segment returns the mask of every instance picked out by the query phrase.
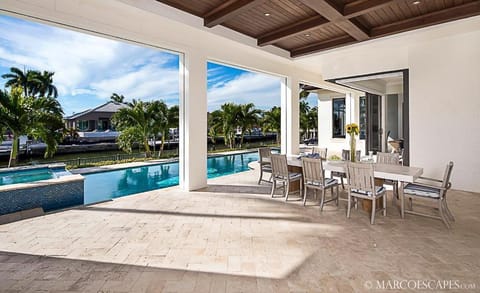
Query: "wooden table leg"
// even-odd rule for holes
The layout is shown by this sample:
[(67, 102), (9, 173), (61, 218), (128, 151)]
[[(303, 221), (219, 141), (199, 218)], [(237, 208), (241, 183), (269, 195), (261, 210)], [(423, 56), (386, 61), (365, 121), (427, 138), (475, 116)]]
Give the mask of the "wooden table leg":
[[(362, 199), (362, 207), (366, 212), (371, 213), (372, 209), (372, 201), (370, 200), (366, 200)], [(381, 208), (383, 207), (383, 202), (384, 198), (382, 197), (376, 199), (376, 207)], [(375, 178), (375, 186), (383, 186), (384, 182), (384, 179), (379, 178)]]
[[(294, 181), (296, 182), (291, 182), (291, 184), (289, 186), (289, 191), (292, 192), (300, 191), (300, 181)], [(302, 167), (292, 166), (291, 167), (289, 164), (288, 169), (290, 172), (302, 173)]]
[(400, 203), (401, 207), (400, 208), (401, 218), (404, 219), (405, 217), (405, 211), (404, 188), (404, 184), (403, 182), (399, 182), (399, 191)]

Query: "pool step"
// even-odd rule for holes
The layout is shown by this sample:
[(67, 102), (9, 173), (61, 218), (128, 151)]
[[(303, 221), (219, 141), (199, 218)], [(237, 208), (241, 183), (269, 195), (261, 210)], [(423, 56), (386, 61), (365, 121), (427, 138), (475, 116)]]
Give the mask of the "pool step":
[(21, 220), (35, 217), (44, 215), (45, 214), (43, 208), (39, 207), (37, 208), (36, 208), (20, 211), (13, 213), (8, 214), (0, 215), (0, 225), (9, 223)]

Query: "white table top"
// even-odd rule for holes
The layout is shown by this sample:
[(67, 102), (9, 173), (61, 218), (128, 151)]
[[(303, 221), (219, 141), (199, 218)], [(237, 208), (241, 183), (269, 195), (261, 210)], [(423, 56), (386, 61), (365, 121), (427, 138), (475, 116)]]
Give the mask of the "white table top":
[[(404, 166), (400, 165), (382, 164), (375, 164), (374, 171), (374, 175), (376, 178), (380, 178), (398, 181), (407, 182), (413, 182), (421, 176), (423, 172), (423, 168)], [(325, 170), (338, 172), (345, 173), (345, 161), (323, 161), (323, 167)], [(298, 156), (287, 156), (287, 164), (291, 166), (302, 167), (301, 159), (298, 159)]]

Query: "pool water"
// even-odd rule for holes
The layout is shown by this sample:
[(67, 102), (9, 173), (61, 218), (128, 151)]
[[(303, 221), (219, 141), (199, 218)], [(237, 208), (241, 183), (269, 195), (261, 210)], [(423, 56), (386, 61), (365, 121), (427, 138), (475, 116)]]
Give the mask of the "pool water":
[[(179, 166), (178, 162), (173, 162), (132, 168), (122, 169), (118, 170), (84, 175), (85, 179), (84, 190), (84, 203), (88, 204), (128, 195), (152, 190), (177, 185), (179, 184)], [(240, 172), (248, 170), (248, 163), (258, 160), (258, 152), (248, 153), (211, 157), (207, 159), (207, 177), (212, 178)]]
[(0, 186), (13, 184), (26, 183), (57, 178), (72, 174), (66, 170), (64, 166), (53, 166), (51, 167), (39, 167), (29, 168), (11, 171), (4, 171), (0, 172)]
[(24, 183), (50, 179), (56, 178), (54, 173), (51, 169), (47, 168), (37, 168), (35, 169), (18, 170), (9, 172), (2, 172), (0, 175), (0, 185), (4, 185)]

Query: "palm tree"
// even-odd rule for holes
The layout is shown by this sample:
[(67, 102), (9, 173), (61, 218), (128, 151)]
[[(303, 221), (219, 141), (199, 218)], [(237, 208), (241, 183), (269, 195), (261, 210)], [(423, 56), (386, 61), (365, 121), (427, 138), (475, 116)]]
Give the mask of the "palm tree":
[(262, 122), (262, 128), (264, 131), (272, 131), (276, 133), (276, 142), (279, 143), (280, 136), (281, 132), (281, 111), (280, 107), (274, 106), (271, 110), (267, 111), (264, 112)]
[(51, 97), (58, 98), (58, 91), (56, 87), (53, 83), (53, 78), (54, 72), (45, 71), (41, 72), (40, 71), (32, 70), (23, 71), (15, 67), (11, 67), (9, 73), (2, 75), (2, 78), (8, 79), (6, 83), (5, 82), (5, 87), (11, 87), (9, 88), (19, 87), (23, 89), (23, 93), (25, 97), (31, 96), (34, 97)]
[(168, 108), (168, 120), (169, 128), (179, 128), (179, 106), (177, 105), (175, 105)]
[(300, 100), (305, 99), (310, 95), (310, 92), (304, 89), (302, 89), (299, 94), (299, 96)]
[(53, 78), (54, 72), (43, 71), (42, 73), (35, 71), (34, 72), (36, 84), (37, 82), (36, 87), (33, 93), (32, 94), (34, 97), (37, 93), (39, 97), (43, 97), (45, 96), (57, 98), (58, 96), (58, 91), (55, 85), (53, 85)]
[(165, 102), (161, 101), (155, 101), (150, 103), (149, 111), (152, 111), (151, 116), (153, 118), (151, 122), (151, 126), (153, 133), (154, 137), (159, 133), (161, 133), (162, 141), (161, 139), (161, 144), (158, 156), (161, 157), (164, 149), (165, 141), (169, 139), (169, 121), (168, 119), (169, 111), (168, 107)]
[(238, 126), (240, 126), (241, 130), (241, 134), (240, 147), (242, 147), (245, 133), (247, 130), (249, 131), (258, 123), (261, 112), (260, 110), (256, 109), (253, 103), (247, 103), (249, 104), (244, 104), (240, 105), (240, 110), (238, 120)]
[(216, 110), (208, 114), (207, 120), (208, 118), (208, 134), (213, 145), (213, 149), (215, 149), (216, 139), (216, 138), (221, 131), (223, 126), (222, 119), (222, 114), (220, 110)]
[(5, 87), (9, 87), (13, 89), (14, 88), (19, 87), (23, 89), (23, 93), (25, 97), (32, 96), (32, 94), (38, 86), (39, 82), (38, 77), (39, 72), (36, 72), (31, 70), (23, 71), (15, 67), (11, 67), (10, 70), (11, 73), (3, 74), (1, 78), (8, 79), (5, 83)]
[[(151, 153), (149, 143), (149, 139), (156, 136), (159, 133), (164, 133), (166, 128), (167, 130), (166, 105), (163, 101), (145, 102), (134, 100), (129, 104), (130, 107), (120, 109), (119, 111), (112, 116), (112, 123), (121, 133), (118, 138), (119, 146), (126, 152), (132, 152), (132, 147), (135, 142), (140, 143), (144, 148), (147, 157), (151, 157)], [(163, 135), (162, 140), (162, 145), (163, 143)]]
[[(318, 110), (317, 106), (313, 107), (312, 107), (308, 113), (307, 118), (308, 116), (308, 129), (313, 132), (319, 132), (318, 131)], [(318, 136), (318, 134), (316, 135), (313, 136)], [(311, 135), (310, 136), (311, 138)]]
[(299, 106), (300, 110), (299, 108), (300, 118), (299, 116), (300, 124), (301, 134), (305, 139), (305, 135), (308, 136), (309, 130), (309, 124), (308, 115), (310, 111), (310, 107), (306, 100), (301, 100)]
[(78, 130), (74, 127), (70, 127), (68, 128), (64, 128), (62, 132), (63, 137), (65, 141), (70, 142), (74, 141), (74, 140), (78, 139), (79, 135)]
[(225, 144), (229, 146), (230, 149), (233, 149), (235, 144), (235, 138), (237, 126), (239, 126), (239, 120), (241, 109), (240, 105), (232, 103), (226, 103), (221, 106), (221, 113), (222, 131), (225, 137)]
[(12, 145), (9, 162), (9, 167), (16, 165), (19, 147), (19, 137), (22, 135), (31, 135), (36, 138), (40, 138), (46, 143), (47, 147), (45, 153), (46, 158), (51, 157), (55, 153), (58, 142), (61, 138), (61, 130), (63, 126), (63, 111), (58, 101), (51, 97), (42, 97), (36, 98), (28, 96), (23, 96), (24, 90), (20, 87), (13, 87), (10, 92), (6, 91), (0, 91), (0, 126), (2, 133), (8, 128), (13, 136)]
[[(175, 105), (168, 108), (168, 113), (167, 117), (168, 123), (168, 128), (171, 129), (176, 129), (178, 132), (180, 115), (179, 110), (179, 106), (177, 105)], [(170, 142), (170, 138), (168, 141), (168, 145)]]
[(125, 103), (125, 97), (122, 95), (118, 95), (117, 93), (113, 93), (110, 98), (111, 101), (122, 104)]

